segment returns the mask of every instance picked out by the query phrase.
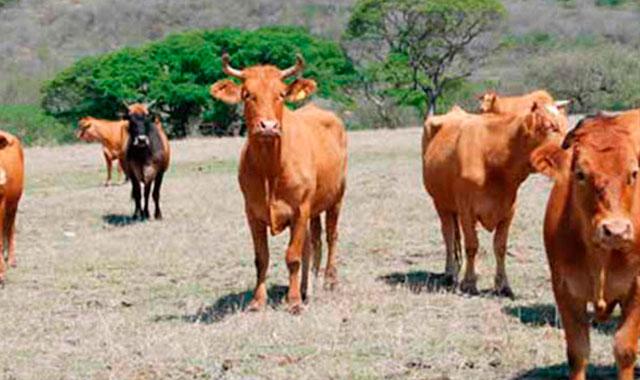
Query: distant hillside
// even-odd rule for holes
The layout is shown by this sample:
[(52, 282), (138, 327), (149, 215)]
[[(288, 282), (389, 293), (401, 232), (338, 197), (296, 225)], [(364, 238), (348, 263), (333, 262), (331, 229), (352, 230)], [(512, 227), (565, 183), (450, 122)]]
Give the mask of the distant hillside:
[[(353, 0), (204, 0), (182, 1), (160, 0), (0, 0), (0, 103), (37, 103), (41, 82), (80, 57), (158, 39), (170, 33), (195, 28), (215, 28), (226, 26), (249, 28), (275, 24), (290, 24), (307, 26), (315, 34), (338, 39), (345, 27)], [(574, 41), (598, 41), (617, 42), (636, 47), (640, 46), (640, 15), (637, 5), (629, 1), (618, 8), (595, 6), (595, 0), (504, 0), (510, 16), (504, 30), (505, 40), (512, 47), (507, 53), (503, 52), (478, 74), (479, 79), (497, 77), (518, 80), (518, 66), (512, 64), (511, 59), (525, 59), (543, 48), (559, 49)], [(601, 3), (617, 3), (621, 0), (596, 0)]]

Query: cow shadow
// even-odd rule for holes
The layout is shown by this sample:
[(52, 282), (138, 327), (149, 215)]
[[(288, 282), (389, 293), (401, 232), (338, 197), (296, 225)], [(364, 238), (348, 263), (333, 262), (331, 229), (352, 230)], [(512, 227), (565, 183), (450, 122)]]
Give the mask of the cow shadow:
[[(163, 321), (180, 320), (189, 323), (213, 324), (221, 321), (230, 315), (244, 311), (253, 297), (253, 290), (246, 291), (228, 294), (219, 298), (211, 305), (202, 307), (192, 314), (182, 315), (170, 315), (158, 316), (153, 319), (157, 322)], [(283, 303), (288, 291), (288, 286), (277, 285), (273, 285), (267, 290), (268, 298), (268, 306), (275, 308)]]
[(396, 287), (400, 286), (408, 289), (413, 293), (451, 291), (455, 291), (455, 284), (452, 278), (442, 273), (438, 273), (423, 271), (411, 271), (409, 272), (395, 272), (378, 277), (377, 280), (385, 282), (388, 286)]
[[(550, 303), (521, 306), (507, 306), (501, 310), (506, 314), (516, 318), (523, 324), (528, 326), (537, 327), (548, 326), (561, 329), (560, 316), (556, 314), (556, 308), (554, 304)], [(596, 322), (593, 318), (592, 328), (599, 332), (612, 336), (615, 332), (620, 319), (619, 316), (613, 316), (607, 321), (602, 323)]]
[[(569, 372), (569, 367), (565, 364), (555, 365), (535, 368), (516, 375), (512, 380), (564, 380), (568, 378)], [(587, 378), (591, 380), (607, 380), (616, 379), (617, 371), (615, 366), (597, 366), (589, 365)], [(640, 370), (636, 367), (634, 378), (640, 378)]]
[(107, 214), (102, 216), (103, 222), (109, 225), (118, 227), (122, 227), (142, 222), (142, 221), (138, 219), (134, 219), (131, 215), (121, 214)]

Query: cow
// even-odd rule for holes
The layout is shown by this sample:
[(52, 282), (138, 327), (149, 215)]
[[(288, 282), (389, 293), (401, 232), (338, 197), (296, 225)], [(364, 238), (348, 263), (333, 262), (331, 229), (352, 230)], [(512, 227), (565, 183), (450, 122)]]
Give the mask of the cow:
[(480, 112), (485, 113), (496, 113), (503, 114), (528, 112), (535, 101), (542, 105), (551, 104), (555, 105), (558, 109), (565, 109), (571, 102), (567, 100), (554, 101), (553, 97), (546, 90), (537, 90), (530, 93), (518, 96), (500, 96), (494, 91), (489, 91), (477, 97), (480, 102)]
[(462, 291), (471, 294), (477, 294), (477, 277), (475, 271), (475, 260), (478, 249), (478, 241), (476, 227), (478, 221), (487, 231), (495, 231), (493, 245), (496, 262), (495, 291), (497, 295), (513, 297), (513, 293), (509, 285), (505, 268), (505, 258), (509, 228), (514, 215), (517, 191), (522, 182), (533, 172), (528, 159), (533, 149), (549, 139), (553, 140), (566, 133), (564, 115), (553, 105), (544, 105), (534, 102), (527, 113), (515, 114), (470, 114), (456, 106), (448, 115), (430, 116), (425, 121), (422, 146), (423, 182), (427, 192), (431, 196), (441, 222), (441, 231), (445, 242), (447, 258), (445, 268), (445, 278), (457, 284), (461, 263), (460, 228), (463, 235), (467, 261), (464, 278), (460, 285)]
[(544, 224), (544, 242), (551, 273), (553, 291), (564, 329), (571, 380), (585, 379), (590, 351), (589, 333), (590, 323), (587, 311), (588, 304), (593, 304), (597, 321), (607, 320), (616, 306), (621, 305), (622, 313), (614, 338), (614, 354), (618, 367), (618, 379), (633, 379), (640, 325), (640, 187), (637, 182), (639, 153), (637, 133), (640, 128), (640, 109), (620, 117), (601, 115), (586, 117), (567, 135), (561, 146), (543, 146), (532, 154), (532, 166), (553, 179), (554, 185), (548, 200)]
[[(163, 129), (159, 118), (155, 118), (150, 114), (148, 105), (136, 103), (128, 106), (125, 118), (127, 122), (126, 128), (129, 136), (125, 145), (123, 168), (131, 182), (132, 188), (132, 197), (135, 203), (134, 219), (140, 219), (144, 220), (149, 218), (149, 196), (153, 185), (153, 198), (155, 205), (154, 217), (158, 220), (162, 219), (162, 214), (160, 206), (160, 191), (164, 175), (169, 166), (170, 160), (170, 150), (169, 141)], [(141, 207), (141, 187), (144, 187), (144, 208)]]
[[(286, 263), (289, 271), (288, 308), (293, 315), (302, 311), (303, 303), (311, 292), (310, 276), (313, 271), (317, 276), (321, 262), (321, 214), (325, 213), (326, 234), (328, 257), (325, 272), (325, 287), (332, 289), (337, 283), (337, 255), (338, 221), (346, 185), (347, 155), (347, 136), (342, 122), (336, 115), (310, 104), (293, 111), (285, 107), (285, 102), (296, 102), (305, 99), (316, 90), (316, 82), (310, 79), (298, 78), (287, 84), (284, 79), (298, 76), (304, 69), (304, 59), (298, 54), (295, 66), (283, 70), (271, 65), (254, 66), (241, 70), (231, 67), (228, 54), (223, 54), (223, 72), (242, 81), (239, 85), (227, 79), (214, 83), (210, 90), (212, 97), (230, 104), (243, 103), (248, 135), (239, 163), (239, 184), (245, 200), (245, 213), (251, 232), (254, 247), (257, 282), (252, 300), (247, 309), (254, 311), (262, 309), (267, 302), (266, 277), (269, 261), (267, 229), (275, 236), (288, 227), (290, 231), (290, 240), (286, 253)], [(311, 265), (312, 249), (314, 257)]]
[[(78, 121), (78, 129), (75, 136), (82, 141), (91, 142), (97, 141), (101, 143), (107, 169), (107, 177), (103, 186), (110, 186), (112, 177), (112, 162), (117, 161), (117, 168), (120, 175), (123, 173), (122, 166), (122, 161), (124, 158), (124, 145), (127, 140), (127, 132), (126, 127), (128, 123), (124, 120), (114, 121), (99, 119), (91, 117), (84, 117)], [(123, 183), (128, 179), (125, 177)]]
[(24, 159), (23, 150), (20, 141), (14, 136), (4, 131), (0, 131), (0, 231), (3, 235), (0, 235), (0, 284), (4, 284), (6, 273), (5, 260), (4, 253), (5, 249), (4, 245), (6, 240), (7, 246), (7, 264), (13, 268), (17, 267), (17, 262), (15, 252), (15, 224), (18, 205), (23, 192), (24, 182)]

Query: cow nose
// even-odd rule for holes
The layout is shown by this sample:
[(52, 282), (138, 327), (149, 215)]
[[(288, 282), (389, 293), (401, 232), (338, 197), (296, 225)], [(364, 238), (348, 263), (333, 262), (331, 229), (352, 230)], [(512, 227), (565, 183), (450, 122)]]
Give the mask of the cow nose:
[(262, 132), (270, 133), (275, 132), (277, 131), (278, 127), (278, 122), (275, 120), (261, 120), (260, 123), (260, 127)]
[(615, 246), (633, 240), (633, 226), (630, 220), (626, 218), (610, 218), (602, 221), (599, 226), (599, 240), (608, 245), (613, 245)]

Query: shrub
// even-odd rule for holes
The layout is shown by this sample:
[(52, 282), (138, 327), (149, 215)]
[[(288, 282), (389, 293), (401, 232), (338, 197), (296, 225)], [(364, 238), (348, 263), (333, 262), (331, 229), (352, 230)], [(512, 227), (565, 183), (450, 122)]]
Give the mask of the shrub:
[(48, 145), (66, 143), (70, 142), (74, 140), (74, 128), (58, 121), (54, 118), (45, 114), (37, 105), (0, 105), (0, 129), (10, 132), (20, 138), (24, 145)]
[(640, 52), (616, 45), (557, 52), (538, 59), (529, 64), (526, 73), (527, 82), (532, 87), (545, 88), (551, 91), (556, 98), (569, 98), (574, 100), (573, 111), (578, 112), (589, 112), (599, 109), (619, 110), (640, 106), (640, 62), (637, 58)]
[(270, 63), (283, 68), (295, 64), (295, 52), (301, 52), (307, 63), (304, 76), (316, 79), (319, 85), (318, 96), (346, 103), (351, 101), (340, 89), (356, 80), (355, 70), (341, 48), (335, 43), (312, 36), (302, 28), (292, 27), (268, 27), (249, 32), (236, 29), (222, 29), (210, 31), (194, 31), (170, 36), (159, 42), (148, 44), (138, 48), (125, 48), (108, 54), (85, 58), (60, 73), (43, 87), (43, 109), (60, 120), (73, 120), (86, 115), (109, 118), (114, 118), (122, 109), (122, 102), (156, 100), (158, 108), (168, 114), (168, 131), (171, 136), (184, 136), (197, 129), (203, 120), (216, 124), (213, 129), (230, 130), (238, 119), (238, 108), (213, 101), (208, 91), (211, 84), (226, 76), (221, 69), (221, 55), (224, 50), (231, 55), (233, 66), (245, 67), (261, 63)]

